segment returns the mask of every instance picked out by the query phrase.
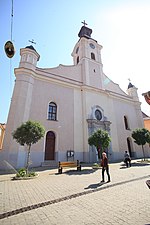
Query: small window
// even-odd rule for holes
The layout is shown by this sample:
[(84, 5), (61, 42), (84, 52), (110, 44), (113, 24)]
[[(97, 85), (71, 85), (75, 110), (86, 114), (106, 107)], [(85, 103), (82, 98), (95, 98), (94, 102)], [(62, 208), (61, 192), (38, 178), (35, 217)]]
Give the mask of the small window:
[(77, 58), (77, 65), (79, 62), (79, 55)]
[(48, 120), (56, 120), (57, 118), (57, 106), (54, 102), (50, 102), (52, 103), (49, 103), (49, 107), (48, 116)]
[(79, 49), (79, 47), (77, 47), (76, 51), (76, 55), (78, 53)]
[(91, 59), (95, 60), (95, 54), (93, 53), (91, 53)]
[(128, 123), (127, 117), (125, 115), (124, 118), (125, 129), (128, 130), (130, 129)]

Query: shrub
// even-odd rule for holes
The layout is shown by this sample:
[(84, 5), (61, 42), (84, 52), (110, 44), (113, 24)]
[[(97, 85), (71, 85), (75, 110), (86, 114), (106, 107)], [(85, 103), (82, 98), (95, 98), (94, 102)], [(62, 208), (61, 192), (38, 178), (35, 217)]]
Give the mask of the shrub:
[(36, 176), (36, 173), (33, 171), (26, 173), (26, 168), (21, 168), (20, 170), (19, 168), (17, 175), (16, 173), (16, 177), (32, 177)]

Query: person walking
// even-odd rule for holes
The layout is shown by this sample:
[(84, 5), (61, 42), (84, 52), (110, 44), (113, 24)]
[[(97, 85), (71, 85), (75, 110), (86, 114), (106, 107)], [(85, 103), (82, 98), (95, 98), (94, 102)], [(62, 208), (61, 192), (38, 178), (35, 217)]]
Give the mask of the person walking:
[(106, 182), (110, 182), (110, 178), (109, 169), (108, 160), (107, 156), (105, 152), (103, 152), (102, 155), (102, 159), (101, 163), (102, 169), (102, 181), (100, 182), (105, 182), (104, 175), (105, 169), (108, 177), (108, 181)]
[(124, 157), (124, 162), (126, 165), (126, 167), (130, 166), (131, 168), (131, 159), (128, 152), (126, 151), (125, 150)]

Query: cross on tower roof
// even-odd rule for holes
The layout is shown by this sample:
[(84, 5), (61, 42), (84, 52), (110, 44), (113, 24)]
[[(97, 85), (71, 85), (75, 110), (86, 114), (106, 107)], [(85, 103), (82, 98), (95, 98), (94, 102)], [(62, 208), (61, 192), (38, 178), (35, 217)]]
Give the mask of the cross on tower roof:
[(85, 21), (85, 20), (82, 22), (80, 22), (84, 24), (84, 26), (88, 25)]

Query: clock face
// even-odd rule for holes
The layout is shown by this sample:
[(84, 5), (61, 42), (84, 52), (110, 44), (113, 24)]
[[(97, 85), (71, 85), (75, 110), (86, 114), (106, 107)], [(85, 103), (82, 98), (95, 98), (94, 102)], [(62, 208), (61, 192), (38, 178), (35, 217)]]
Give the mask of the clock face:
[(100, 110), (97, 109), (95, 112), (95, 116), (97, 120), (101, 120), (102, 118), (102, 112), (101, 114)]
[(89, 44), (92, 49), (96, 48), (94, 47), (96, 46), (92, 43)]

